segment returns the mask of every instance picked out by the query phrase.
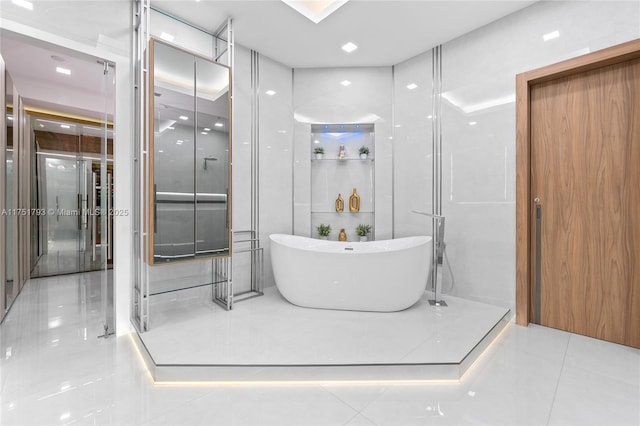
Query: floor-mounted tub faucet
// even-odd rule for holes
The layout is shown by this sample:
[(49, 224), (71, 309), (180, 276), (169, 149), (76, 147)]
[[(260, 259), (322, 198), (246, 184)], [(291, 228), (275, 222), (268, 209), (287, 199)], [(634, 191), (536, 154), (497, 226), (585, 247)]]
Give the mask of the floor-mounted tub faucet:
[(438, 298), (437, 273), (437, 265), (443, 265), (444, 261), (446, 245), (444, 241), (445, 221), (445, 216), (413, 210), (410, 212), (433, 218), (435, 222), (434, 240), (435, 246), (435, 259), (432, 271), (434, 278), (433, 286), (434, 290), (434, 300), (429, 301), (431, 305), (442, 306), (447, 306), (446, 302)]

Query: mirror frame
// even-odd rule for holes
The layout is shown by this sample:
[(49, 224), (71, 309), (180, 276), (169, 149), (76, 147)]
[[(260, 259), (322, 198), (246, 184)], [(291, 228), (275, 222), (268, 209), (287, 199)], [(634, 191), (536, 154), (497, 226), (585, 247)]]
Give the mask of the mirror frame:
[[(148, 77), (147, 106), (146, 113), (148, 117), (147, 123), (148, 147), (147, 153), (148, 167), (148, 182), (146, 186), (148, 202), (146, 216), (146, 224), (148, 251), (148, 263), (152, 266), (168, 265), (230, 257), (232, 256), (232, 75), (230, 67), (196, 53), (159, 39), (151, 37), (148, 46), (149, 52)], [(228, 137), (227, 210), (227, 217), (228, 229), (227, 236), (228, 246), (225, 254), (204, 256), (196, 256), (194, 251), (194, 257), (164, 262), (156, 262), (154, 254), (155, 222), (155, 193), (154, 189), (155, 181), (155, 151), (154, 147), (155, 111), (155, 47), (156, 43), (172, 48), (208, 62), (213, 63), (226, 69), (228, 74)], [(194, 235), (194, 250), (197, 246)], [(193, 96), (198, 96), (196, 91)]]

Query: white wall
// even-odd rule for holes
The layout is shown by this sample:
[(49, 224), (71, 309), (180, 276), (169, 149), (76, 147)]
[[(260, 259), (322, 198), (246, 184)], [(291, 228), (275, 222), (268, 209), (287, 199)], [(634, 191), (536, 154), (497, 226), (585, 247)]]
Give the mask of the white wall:
[[(446, 217), (445, 241), (456, 284), (451, 294), (515, 309), (515, 74), (640, 37), (640, 2), (591, 2), (540, 2), (443, 45), (442, 128), (443, 156), (443, 213)], [(394, 110), (395, 126), (394, 169), (394, 224), (396, 237), (431, 232), (429, 221), (409, 213), (411, 209), (431, 211), (432, 163), (431, 153), (432, 75), (431, 51), (427, 52), (394, 66)], [(451, 288), (453, 282), (446, 265), (442, 272), (442, 281), (445, 292)], [(560, 37), (545, 42), (542, 35), (558, 30)], [(411, 81), (419, 86), (413, 90), (406, 90)]]
[[(466, 298), (515, 308), (515, 106), (515, 74), (640, 37), (640, 2), (571, 2), (541, 2), (443, 45), (443, 102), (442, 123), (443, 145), (443, 213), (447, 218), (446, 230), (447, 252), (455, 273), (456, 287), (452, 293)], [(545, 42), (542, 35), (558, 30), (560, 37)], [(504, 103), (490, 108), (492, 102)]]
[[(310, 123), (332, 123), (337, 124), (360, 123), (375, 123), (375, 235), (376, 239), (390, 239), (392, 232), (392, 73), (391, 67), (366, 67), (361, 68), (330, 68), (296, 69), (294, 73), (293, 99), (294, 105), (294, 235), (311, 236), (310, 181), (310, 152), (311, 134)], [(351, 81), (351, 85), (345, 87), (340, 83), (345, 80)], [(343, 194), (346, 201), (350, 194)]]
[[(264, 249), (264, 286), (275, 286), (271, 265), (269, 235), (275, 233), (292, 234), (293, 212), (293, 114), (292, 69), (265, 56), (259, 55), (259, 136), (260, 140), (259, 171), (259, 223), (261, 244)], [(275, 95), (267, 95), (266, 91), (276, 91)]]
[[(432, 148), (433, 100), (432, 63), (432, 55), (429, 51), (394, 66), (394, 140), (393, 144), (394, 166), (394, 191), (393, 195), (394, 211), (394, 238), (416, 235), (432, 235), (432, 219), (410, 212), (414, 210), (428, 212), (432, 212), (432, 181), (433, 163)], [(407, 88), (411, 84), (418, 85), (413, 89)]]
[[(233, 229), (237, 231), (251, 229), (251, 125), (251, 113), (253, 90), (257, 91), (259, 107), (258, 117), (259, 133), (259, 164), (258, 187), (260, 245), (264, 248), (264, 277), (263, 286), (274, 286), (269, 253), (269, 233), (292, 233), (292, 145), (293, 137), (292, 122), (292, 72), (290, 68), (262, 55), (258, 55), (258, 87), (252, 88), (251, 82), (251, 50), (235, 44), (235, 53), (233, 116)], [(234, 293), (250, 290), (250, 253), (236, 253), (233, 259), (234, 281)], [(250, 247), (246, 242), (233, 247), (238, 251)], [(239, 235), (236, 239), (248, 239), (249, 235)], [(265, 94), (268, 90), (276, 91), (274, 95)]]

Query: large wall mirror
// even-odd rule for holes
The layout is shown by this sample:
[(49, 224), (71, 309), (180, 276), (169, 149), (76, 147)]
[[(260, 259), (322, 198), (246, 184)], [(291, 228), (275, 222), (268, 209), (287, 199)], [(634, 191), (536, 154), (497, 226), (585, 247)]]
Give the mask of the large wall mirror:
[(228, 256), (230, 252), (230, 149), (230, 69), (225, 66), (156, 40), (151, 40), (150, 49), (150, 130), (150, 146), (151, 160), (150, 165), (149, 206), (150, 264), (159, 264), (208, 257)]

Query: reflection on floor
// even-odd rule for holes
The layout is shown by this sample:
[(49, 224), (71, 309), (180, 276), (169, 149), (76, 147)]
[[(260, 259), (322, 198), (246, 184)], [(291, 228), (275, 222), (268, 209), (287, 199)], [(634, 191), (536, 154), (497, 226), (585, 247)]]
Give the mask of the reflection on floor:
[(480, 424), (503, 425), (640, 425), (640, 350), (538, 326), (522, 327), (510, 324), (459, 382), (412, 385), (384, 384), (354, 385), (350, 384), (268, 385), (258, 386), (154, 385), (136, 352), (130, 336), (101, 339), (99, 299), (93, 291), (99, 289), (99, 281), (92, 283), (97, 275), (84, 274), (33, 280), (27, 284), (0, 329), (0, 422), (3, 426), (22, 425), (182, 425), (422, 425), (433, 424), (466, 425)]
[[(506, 322), (497, 327), (510, 310), (447, 296), (448, 307), (429, 306), (427, 292), (417, 304), (404, 311), (387, 313), (346, 311), (302, 308), (287, 302), (273, 286), (265, 290), (265, 295), (235, 304), (232, 311), (227, 312), (213, 304), (193, 303), (191, 299), (173, 300), (151, 306), (151, 329), (140, 336), (156, 365), (258, 365), (263, 366), (286, 365), (311, 366), (316, 365), (347, 365), (362, 364), (380, 366), (392, 364), (443, 364), (439, 374), (429, 371), (429, 379), (458, 379), (463, 371), (451, 372), (451, 364), (460, 364), (493, 328), (498, 327), (490, 337), (495, 337)], [(201, 377), (205, 374), (200, 370), (195, 375)], [(380, 367), (373, 372), (379, 376)]]
[(101, 268), (100, 246), (96, 248), (95, 261), (93, 258), (93, 251), (89, 249), (83, 250), (78, 240), (57, 240), (55, 241), (49, 241), (47, 252), (40, 257), (37, 262), (31, 273), (31, 277), (41, 277), (64, 274), (74, 273), (82, 271), (93, 271)]

